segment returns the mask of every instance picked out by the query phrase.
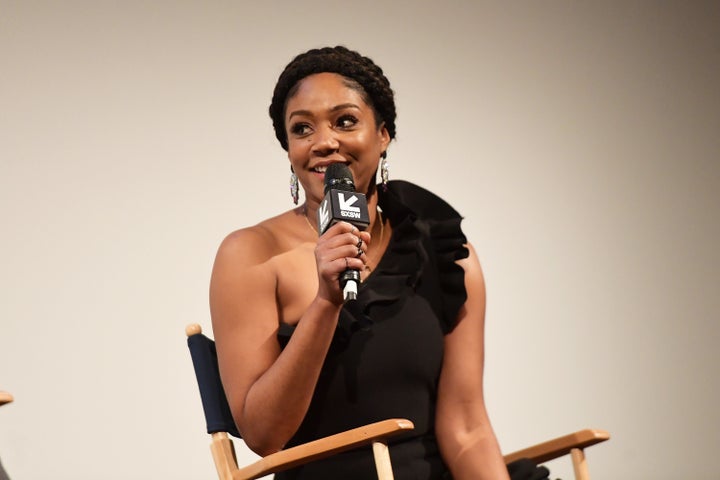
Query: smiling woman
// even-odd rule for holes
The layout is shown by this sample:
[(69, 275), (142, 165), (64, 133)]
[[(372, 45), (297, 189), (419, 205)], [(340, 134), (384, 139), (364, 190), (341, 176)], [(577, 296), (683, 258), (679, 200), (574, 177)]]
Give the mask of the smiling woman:
[[(381, 69), (370, 59), (343, 47), (313, 49), (296, 57), (280, 75), (269, 110), (278, 140), (289, 156), (295, 204), (300, 185), (305, 195), (304, 204), (229, 235), (219, 248), (211, 282), (211, 312), (223, 382), (236, 424), (248, 446), (261, 455), (386, 418), (409, 418), (416, 429), (391, 445), (395, 479), (500, 479), (508, 477), (484, 404), (483, 381), (485, 292), (482, 272), (476, 255), (460, 228), (461, 216), (437, 195), (404, 181), (388, 181), (386, 151), (395, 134), (395, 95)], [(358, 191), (367, 195), (370, 225), (364, 232), (350, 223), (338, 222), (318, 237), (315, 218), (324, 194), (324, 174), (331, 164), (344, 164), (352, 173)], [(276, 475), (277, 479), (373, 479), (372, 451), (360, 449)], [(345, 303), (338, 279), (347, 268), (360, 270), (362, 282), (356, 299)], [(382, 171), (380, 187), (375, 183), (378, 170)]]
[(376, 173), (381, 155), (385, 152), (390, 141), (389, 133), (383, 123), (377, 124), (375, 113), (359, 92), (359, 85), (335, 73), (319, 73), (308, 76), (300, 81), (294, 94), (287, 102), (285, 120), (288, 142), (288, 156), (293, 170), (306, 194), (306, 215), (316, 211), (323, 196), (325, 170), (331, 163), (345, 163), (351, 169), (356, 187), (376, 204), (378, 196), (374, 194)]

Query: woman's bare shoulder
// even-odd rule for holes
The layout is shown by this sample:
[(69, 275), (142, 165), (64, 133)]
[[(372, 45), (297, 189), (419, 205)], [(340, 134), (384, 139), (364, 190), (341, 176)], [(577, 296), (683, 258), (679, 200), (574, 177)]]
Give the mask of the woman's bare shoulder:
[(284, 267), (289, 264), (289, 258), (299, 257), (304, 245), (298, 238), (303, 232), (299, 226), (293, 210), (248, 227), (237, 230), (226, 236), (219, 247), (213, 267), (210, 284), (210, 299), (213, 327), (216, 331), (216, 336), (228, 326), (235, 328), (242, 323), (238, 319), (247, 318), (256, 323), (260, 321), (270, 329), (277, 327), (279, 313), (277, 301), (277, 294)]
[(295, 212), (292, 210), (265, 220), (255, 225), (239, 229), (227, 235), (220, 245), (218, 252), (218, 259), (227, 257), (231, 258), (235, 267), (249, 267), (264, 263), (271, 259), (288, 251), (292, 246), (292, 239), (293, 235), (290, 226)]

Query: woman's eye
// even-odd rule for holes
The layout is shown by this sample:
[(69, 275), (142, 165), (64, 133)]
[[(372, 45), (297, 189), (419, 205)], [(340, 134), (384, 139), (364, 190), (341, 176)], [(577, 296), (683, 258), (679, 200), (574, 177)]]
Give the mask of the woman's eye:
[(344, 115), (339, 118), (338, 117), (337, 125), (341, 128), (349, 128), (357, 124), (358, 121), (357, 118), (351, 115)]
[(299, 136), (306, 135), (311, 132), (310, 127), (310, 126), (304, 123), (296, 123), (291, 126), (290, 130), (293, 135), (297, 135)]

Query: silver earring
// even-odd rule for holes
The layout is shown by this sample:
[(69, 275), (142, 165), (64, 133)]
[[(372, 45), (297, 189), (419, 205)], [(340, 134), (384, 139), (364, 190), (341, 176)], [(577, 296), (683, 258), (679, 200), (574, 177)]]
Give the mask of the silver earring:
[(290, 189), (290, 193), (294, 204), (297, 205), (299, 197), (299, 190), (298, 179), (294, 172), (291, 169), (290, 183), (289, 181)]
[(384, 156), (381, 160), (380, 171), (381, 169), (381, 175), (382, 185), (384, 189), (387, 189), (387, 185), (389, 178), (389, 171), (388, 162)]

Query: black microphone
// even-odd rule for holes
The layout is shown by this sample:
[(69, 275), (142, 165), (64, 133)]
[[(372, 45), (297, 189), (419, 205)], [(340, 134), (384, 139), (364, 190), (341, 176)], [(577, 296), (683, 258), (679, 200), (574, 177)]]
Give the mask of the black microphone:
[[(325, 174), (325, 197), (320, 206), (317, 213), (319, 235), (321, 235), (337, 222), (342, 221), (350, 223), (360, 230), (365, 230), (370, 223), (367, 200), (364, 194), (356, 192), (352, 174), (347, 165), (340, 163), (333, 163), (327, 167)], [(358, 270), (347, 269), (340, 276), (340, 284), (343, 289), (344, 301), (356, 299), (361, 276)]]

